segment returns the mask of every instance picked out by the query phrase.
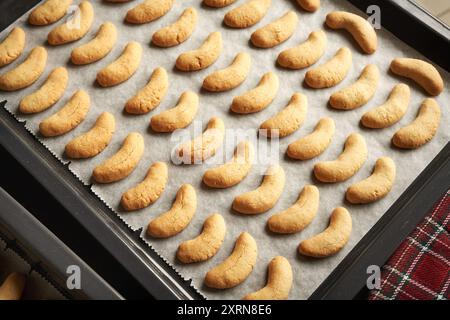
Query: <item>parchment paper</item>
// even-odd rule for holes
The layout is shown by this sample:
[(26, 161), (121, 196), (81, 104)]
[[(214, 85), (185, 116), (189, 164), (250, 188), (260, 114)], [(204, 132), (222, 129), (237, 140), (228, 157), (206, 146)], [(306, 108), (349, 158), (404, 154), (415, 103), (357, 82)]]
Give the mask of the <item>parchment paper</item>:
[[(152, 23), (136, 26), (124, 24), (123, 19), (128, 9), (136, 5), (138, 1), (121, 4), (110, 4), (100, 1), (93, 1), (95, 9), (95, 23), (85, 38), (72, 44), (54, 47), (48, 46), (49, 58), (45, 73), (33, 86), (19, 92), (1, 93), (1, 97), (8, 100), (7, 107), (16, 112), (20, 99), (40, 86), (54, 67), (64, 65), (70, 72), (70, 84), (64, 96), (56, 106), (40, 114), (19, 118), (27, 120), (27, 126), (36, 134), (39, 122), (61, 108), (75, 90), (82, 88), (89, 92), (92, 103), (87, 119), (73, 131), (60, 137), (42, 139), (50, 149), (64, 160), (63, 152), (65, 144), (73, 138), (90, 129), (100, 112), (108, 111), (116, 115), (117, 131), (107, 149), (92, 160), (71, 161), (70, 169), (88, 184), (93, 168), (115, 153), (128, 133), (132, 131), (140, 132), (145, 138), (146, 151), (136, 170), (123, 181), (107, 185), (94, 185), (93, 190), (121, 215), (133, 229), (145, 228), (150, 219), (169, 209), (180, 185), (189, 182), (196, 188), (198, 195), (198, 210), (193, 220), (186, 230), (173, 238), (162, 240), (145, 239), (185, 277), (193, 279), (193, 284), (208, 298), (236, 299), (265, 285), (267, 264), (275, 255), (282, 255), (289, 259), (294, 271), (294, 284), (290, 295), (290, 299), (304, 299), (309, 296), (384, 213), (450, 139), (448, 105), (449, 97), (449, 74), (439, 68), (447, 88), (437, 99), (442, 109), (442, 120), (438, 133), (432, 141), (418, 150), (402, 151), (391, 147), (390, 140), (395, 131), (413, 120), (425, 96), (422, 89), (410, 81), (392, 76), (388, 71), (390, 61), (396, 57), (425, 58), (384, 30), (378, 30), (379, 50), (373, 55), (363, 55), (354, 40), (346, 33), (327, 30), (328, 42), (326, 53), (318, 64), (325, 63), (342, 45), (351, 48), (353, 55), (353, 67), (344, 81), (336, 87), (323, 90), (313, 90), (302, 86), (305, 71), (291, 71), (278, 68), (275, 64), (278, 53), (305, 40), (310, 32), (322, 28), (327, 13), (337, 9), (360, 13), (345, 1), (323, 1), (321, 10), (311, 15), (299, 9), (293, 0), (274, 0), (268, 15), (258, 25), (242, 30), (233, 30), (222, 26), (223, 15), (230, 9), (244, 3), (240, 0), (225, 9), (212, 9), (202, 6), (200, 0), (177, 1), (168, 15)], [(228, 128), (258, 128), (261, 122), (270, 117), (285, 106), (294, 92), (306, 93), (309, 102), (307, 119), (301, 129), (280, 141), (279, 158), (288, 178), (284, 191), (277, 205), (267, 213), (249, 217), (236, 214), (230, 209), (233, 198), (237, 195), (255, 188), (260, 184), (262, 168), (257, 168), (238, 186), (225, 190), (212, 190), (202, 185), (201, 178), (208, 165), (188, 166), (169, 165), (169, 183), (161, 199), (151, 206), (138, 212), (122, 213), (118, 205), (122, 193), (142, 180), (153, 161), (170, 162), (170, 150), (176, 144), (169, 135), (151, 133), (148, 128), (150, 117), (175, 105), (180, 94), (188, 89), (200, 93), (200, 108), (196, 120), (203, 120), (203, 128), (212, 116), (220, 116)], [(247, 231), (257, 240), (259, 253), (258, 260), (253, 272), (244, 283), (232, 289), (220, 291), (207, 289), (203, 284), (204, 275), (212, 267), (223, 261), (231, 253), (236, 237), (243, 231)], [(297, 253), (298, 242), (326, 229), (331, 211), (338, 206), (345, 206), (352, 213), (353, 229), (350, 241), (344, 249), (335, 256), (319, 260), (300, 257)], [(365, 136), (369, 150), (369, 157), (362, 169), (347, 182), (325, 185), (312, 179), (312, 167), (318, 161), (335, 159), (342, 150), (346, 136), (355, 131)], [(272, 235), (265, 230), (266, 221), (271, 215), (293, 205), (305, 183), (318, 185), (321, 194), (319, 211), (313, 223), (301, 233), (285, 236)], [(224, 244), (216, 256), (207, 262), (185, 266), (176, 261), (175, 252), (180, 242), (194, 237), (200, 232), (204, 219), (214, 212), (220, 213), (225, 217), (228, 229)], [(382, 156), (391, 156), (397, 164), (397, 178), (392, 191), (385, 199), (369, 205), (355, 206), (343, 201), (347, 186), (370, 175), (376, 159)], [(375, 63), (380, 68), (382, 79), (375, 97), (365, 106), (354, 111), (342, 112), (330, 109), (327, 104), (330, 94), (354, 82), (366, 64)], [(359, 119), (363, 113), (384, 102), (393, 86), (403, 81), (412, 87), (411, 103), (406, 115), (398, 124), (383, 130), (369, 130), (359, 127)], [(311, 132), (318, 120), (325, 116), (331, 116), (336, 121), (336, 133), (330, 147), (318, 158), (305, 162), (288, 160), (284, 155), (288, 144)], [(268, 71), (275, 71), (280, 79), (280, 90), (272, 105), (260, 113), (244, 116), (236, 116), (228, 112), (232, 98), (256, 86), (261, 76)], [(97, 72), (119, 56), (125, 44), (131, 40), (139, 41), (144, 46), (144, 55), (138, 72), (127, 82), (112, 88), (101, 88), (94, 83)], [(148, 115), (130, 116), (122, 112), (125, 102), (147, 83), (153, 69), (160, 66), (168, 69), (170, 81), (169, 93), (160, 106)], [(251, 72), (244, 84), (229, 92), (218, 94), (210, 94), (200, 90), (203, 78), (211, 72), (228, 66), (236, 54), (242, 51), (250, 52), (253, 62)], [(95, 35), (101, 23), (110, 20), (119, 28), (119, 40), (112, 52), (99, 62), (85, 66), (74, 66), (68, 63), (71, 49), (87, 42)], [(209, 33), (220, 29), (224, 40), (224, 49), (218, 61), (212, 66), (200, 72), (182, 73), (173, 69), (176, 58), (181, 53), (198, 47)], [(280, 16), (288, 10), (296, 10), (300, 19), (296, 33), (286, 42), (272, 49), (264, 50), (253, 48), (248, 41), (253, 31)], [(194, 6), (199, 12), (199, 22), (190, 40), (174, 48), (162, 49), (150, 45), (151, 36), (154, 31), (176, 20), (180, 13), (188, 6)], [(27, 14), (13, 24), (23, 27), (27, 34), (26, 52), (13, 64), (4, 68), (0, 72), (8, 70), (19, 64), (34, 46), (45, 44), (47, 33), (59, 23), (44, 27), (33, 27), (26, 25)], [(232, 148), (225, 155), (228, 160), (232, 153)], [(1, 34), (2, 39), (12, 26)]]

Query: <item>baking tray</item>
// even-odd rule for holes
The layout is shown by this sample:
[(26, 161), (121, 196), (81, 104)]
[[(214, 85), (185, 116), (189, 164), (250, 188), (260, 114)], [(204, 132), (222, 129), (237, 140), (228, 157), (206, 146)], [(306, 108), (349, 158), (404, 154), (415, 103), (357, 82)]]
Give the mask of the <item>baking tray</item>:
[[(90, 191), (89, 186), (85, 186), (74, 176), (39, 142), (2, 107), (1, 114), (0, 142), (58, 201), (127, 268), (155, 298), (197, 299), (203, 297), (176, 273), (173, 269), (138, 237), (139, 232), (133, 232), (103, 203)], [(360, 242), (311, 297), (311, 299), (333, 298), (352, 298), (364, 288), (367, 276), (365, 272), (368, 263), (382, 265), (397, 246), (424, 216), (433, 203), (448, 187), (448, 172), (449, 146), (446, 147)], [(406, 42), (449, 71), (448, 61), (444, 56), (449, 47), (448, 40), (436, 29), (431, 27), (419, 28), (426, 20), (415, 17), (412, 10), (407, 12), (393, 1), (351, 1), (351, 3), (363, 10), (370, 4), (377, 4), (382, 8), (383, 14), (382, 22), (384, 27)], [(432, 47), (421, 44), (424, 39), (434, 39)], [(346, 270), (351, 267), (364, 272), (356, 272), (353, 277)], [(411, 37), (411, 30), (417, 30), (421, 36)], [(417, 209), (409, 213), (409, 219), (403, 220), (411, 207)], [(447, 180), (438, 179), (445, 176), (447, 172)], [(387, 242), (391, 245), (376, 245)], [(400, 225), (402, 232), (397, 232)], [(394, 28), (402, 24), (402, 28)]]
[[(87, 265), (63, 243), (15, 200), (4, 190), (0, 187), (0, 237), (6, 244), (8, 249), (12, 250), (20, 256), (30, 267), (30, 272), (34, 271), (38, 273), (54, 287), (65, 297), (71, 299), (119, 300), (123, 297)], [(66, 285), (66, 281), (68, 276), (66, 272), (68, 266), (77, 266), (80, 268), (81, 282), (81, 289), (69, 290)]]

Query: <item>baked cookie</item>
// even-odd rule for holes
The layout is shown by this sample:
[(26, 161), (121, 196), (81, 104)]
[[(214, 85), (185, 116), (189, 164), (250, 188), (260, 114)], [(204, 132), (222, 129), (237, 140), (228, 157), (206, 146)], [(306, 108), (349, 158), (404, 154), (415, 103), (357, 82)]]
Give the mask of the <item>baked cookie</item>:
[(192, 7), (185, 9), (181, 15), (176, 22), (155, 32), (152, 37), (152, 43), (157, 46), (162, 47), (170, 47), (178, 45), (186, 41), (190, 37), (194, 30), (196, 26), (198, 18), (197, 15), (197, 11)]
[(34, 9), (33, 9), (28, 18), (28, 23), (33, 25), (42, 26), (51, 24), (59, 20), (66, 15), (68, 8), (72, 4), (72, 0), (47, 0), (41, 4)]
[(0, 43), (0, 68), (11, 63), (17, 59), (22, 53), (24, 49), (26, 36), (24, 30), (19, 27), (14, 27), (10, 32), (6, 38)]

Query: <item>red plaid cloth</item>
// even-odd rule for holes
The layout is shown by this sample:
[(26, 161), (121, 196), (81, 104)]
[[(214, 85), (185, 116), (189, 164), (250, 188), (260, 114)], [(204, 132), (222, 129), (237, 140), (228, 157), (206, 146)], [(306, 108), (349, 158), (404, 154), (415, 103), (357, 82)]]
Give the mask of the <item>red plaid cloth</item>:
[(382, 269), (380, 290), (373, 290), (369, 295), (369, 300), (438, 300), (449, 299), (450, 295), (450, 232), (449, 228), (450, 216), (450, 189), (426, 217), (407, 238), (400, 246)]

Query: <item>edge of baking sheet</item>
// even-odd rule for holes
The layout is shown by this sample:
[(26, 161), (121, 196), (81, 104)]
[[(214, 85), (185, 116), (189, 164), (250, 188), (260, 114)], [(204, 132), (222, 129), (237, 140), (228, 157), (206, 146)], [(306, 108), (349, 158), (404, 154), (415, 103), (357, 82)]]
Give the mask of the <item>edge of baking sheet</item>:
[(205, 299), (202, 295), (170, 265), (149, 245), (143, 241), (139, 236), (141, 229), (134, 232), (99, 197), (91, 190), (91, 186), (83, 184), (68, 168), (69, 163), (64, 163), (38, 140), (25, 126), (25, 122), (20, 122), (5, 108), (7, 101), (2, 101), (0, 105), (0, 142), (9, 153), (61, 203), (84, 228), (96, 238), (127, 270), (153, 297), (161, 299)]
[[(99, 299), (118, 300), (123, 298), (120, 294), (107, 283), (93, 270), (86, 264), (52, 233), (45, 227), (28, 211), (16, 201), (4, 190), (0, 187), (0, 223), (0, 239), (4, 240), (8, 249), (10, 249), (22, 258), (30, 267), (30, 272), (35, 271), (39, 274), (65, 297), (71, 299)], [(66, 267), (74, 264), (80, 268), (81, 276), (81, 290), (68, 290), (66, 286)]]

